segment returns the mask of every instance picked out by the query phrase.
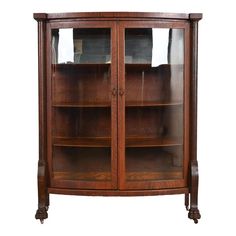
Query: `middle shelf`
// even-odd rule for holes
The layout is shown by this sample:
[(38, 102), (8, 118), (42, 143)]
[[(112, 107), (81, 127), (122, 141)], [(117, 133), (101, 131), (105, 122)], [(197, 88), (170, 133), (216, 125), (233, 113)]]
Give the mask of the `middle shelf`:
[[(87, 107), (86, 109), (82, 109), (79, 107), (73, 107), (69, 108), (65, 107), (61, 108), (55, 107), (52, 114), (52, 135), (53, 137), (52, 144), (56, 146), (87, 147), (111, 147), (113, 140), (111, 140), (112, 134), (112, 130), (117, 128), (116, 123), (112, 117), (111, 109), (107, 107), (101, 108), (95, 108)], [(125, 111), (125, 143), (126, 147), (154, 147), (183, 145), (183, 134), (182, 130), (183, 122), (183, 106), (176, 105), (174, 106), (165, 106), (164, 102), (161, 107), (128, 107)]]
[[(73, 138), (68, 138), (54, 137), (53, 140), (53, 146), (77, 147), (111, 147), (111, 138), (107, 137), (97, 137), (91, 138), (93, 137)], [(128, 137), (125, 139), (125, 143), (126, 147), (155, 147), (176, 146), (181, 146), (182, 142), (180, 138), (174, 137), (153, 138), (145, 137)]]
[[(81, 108), (92, 107), (90, 108), (103, 107), (111, 107), (111, 102), (107, 101), (85, 101), (81, 102), (54, 102), (52, 106), (55, 107), (66, 107), (70, 108), (76, 107)], [(126, 101), (125, 104), (126, 107), (155, 107), (174, 106), (179, 106), (183, 105), (183, 102), (181, 101)]]

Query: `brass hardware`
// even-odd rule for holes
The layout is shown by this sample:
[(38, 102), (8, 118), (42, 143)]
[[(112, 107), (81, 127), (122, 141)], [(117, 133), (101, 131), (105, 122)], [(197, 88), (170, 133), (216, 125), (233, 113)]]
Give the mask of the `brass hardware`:
[(113, 96), (116, 96), (117, 94), (117, 89), (115, 88), (113, 88), (112, 91), (111, 91)]
[(121, 87), (119, 90), (119, 95), (122, 96), (124, 95), (124, 91)]

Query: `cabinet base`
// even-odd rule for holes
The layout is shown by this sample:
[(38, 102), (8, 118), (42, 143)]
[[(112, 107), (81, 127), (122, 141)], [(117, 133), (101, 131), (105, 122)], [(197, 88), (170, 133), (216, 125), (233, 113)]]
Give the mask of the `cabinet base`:
[(52, 188), (48, 188), (48, 192), (54, 194), (58, 194), (75, 195), (94, 196), (149, 196), (160, 195), (179, 194), (185, 194), (189, 193), (189, 189), (184, 187), (184, 188), (167, 189), (163, 189), (141, 190), (92, 190), (86, 189), (72, 189)]
[[(133, 190), (129, 191), (111, 190), (84, 190), (66, 189), (48, 188), (48, 192), (50, 193), (57, 194), (78, 195), (97, 196), (135, 196), (156, 195), (177, 194), (185, 194), (185, 205), (186, 209), (188, 209), (189, 201), (189, 195), (188, 188), (170, 189), (152, 190), (146, 191), (148, 190)], [(48, 218), (48, 206), (44, 206), (46, 207), (39, 207), (37, 211), (36, 210), (35, 218), (40, 220), (40, 221), (43, 225), (44, 221), (44, 220)], [(197, 224), (199, 219), (201, 218), (201, 216), (198, 208), (196, 207), (190, 207), (189, 211), (188, 212), (188, 218), (193, 220), (195, 224)]]

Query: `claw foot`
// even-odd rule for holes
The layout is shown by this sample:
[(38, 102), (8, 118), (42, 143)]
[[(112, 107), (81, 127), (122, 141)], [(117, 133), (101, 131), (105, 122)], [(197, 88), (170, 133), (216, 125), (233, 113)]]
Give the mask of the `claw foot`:
[(48, 218), (47, 207), (41, 207), (43, 208), (39, 208), (36, 213), (35, 218), (40, 220), (41, 224), (43, 224), (44, 220), (44, 219)]
[(198, 209), (199, 208), (190, 208), (188, 215), (188, 218), (194, 220), (194, 223), (197, 224), (198, 223), (198, 219), (202, 218), (201, 217), (200, 213)]

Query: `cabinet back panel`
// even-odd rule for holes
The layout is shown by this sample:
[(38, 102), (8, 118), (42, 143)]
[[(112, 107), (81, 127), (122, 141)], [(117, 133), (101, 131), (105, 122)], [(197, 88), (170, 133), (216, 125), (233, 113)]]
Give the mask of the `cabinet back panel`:
[(126, 148), (126, 177), (127, 181), (137, 181), (150, 180), (171, 179), (179, 179), (183, 178), (183, 158), (182, 154), (183, 150), (183, 145), (178, 147), (170, 147), (148, 148)]
[(183, 133), (182, 128), (183, 130), (183, 116), (182, 112), (183, 106), (177, 106), (175, 107), (157, 107), (153, 108), (149, 107), (136, 107), (132, 108), (128, 107), (126, 109), (126, 137), (135, 137), (133, 136), (142, 137), (147, 137), (145, 138), (152, 137), (182, 137)]
[(77, 103), (106, 102), (110, 101), (110, 70), (108, 65), (64, 65), (59, 69), (55, 69), (53, 77), (53, 103)]
[(84, 172), (89, 171), (95, 171), (99, 170), (106, 171), (110, 171), (111, 167), (110, 158), (111, 154), (109, 148), (82, 148), (62, 147), (54, 147), (53, 151), (54, 155), (53, 162), (53, 166), (55, 171), (80, 171)]
[(183, 65), (161, 65), (157, 67), (151, 67), (151, 65), (145, 64), (126, 64), (126, 85), (125, 83), (126, 91), (126, 102), (133, 101), (145, 102), (154, 101), (164, 102), (175, 101), (183, 101)]
[(170, 79), (169, 66), (162, 66), (161, 69), (158, 67), (153, 69), (150, 65), (144, 66), (140, 65), (140, 66), (126, 66), (126, 101), (169, 101), (169, 85)]
[(111, 137), (111, 108), (69, 108), (53, 108), (53, 123), (52, 121), (53, 128), (53, 136), (56, 137)]
[(53, 176), (55, 179), (74, 180), (85, 180), (89, 181), (94, 180), (98, 181), (101, 180), (111, 180), (111, 155), (110, 148), (82, 148), (60, 147), (54, 147), (53, 152)]

